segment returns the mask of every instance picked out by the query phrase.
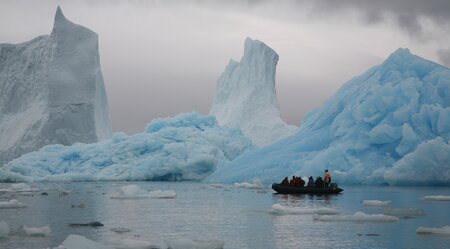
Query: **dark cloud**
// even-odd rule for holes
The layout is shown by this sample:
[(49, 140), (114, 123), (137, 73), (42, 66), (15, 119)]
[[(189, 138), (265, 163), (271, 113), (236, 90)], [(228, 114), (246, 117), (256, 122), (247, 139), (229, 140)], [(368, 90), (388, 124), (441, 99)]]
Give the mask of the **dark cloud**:
[(449, 67), (450, 67), (450, 49), (438, 49), (436, 53), (440, 61), (441, 62), (445, 65)]

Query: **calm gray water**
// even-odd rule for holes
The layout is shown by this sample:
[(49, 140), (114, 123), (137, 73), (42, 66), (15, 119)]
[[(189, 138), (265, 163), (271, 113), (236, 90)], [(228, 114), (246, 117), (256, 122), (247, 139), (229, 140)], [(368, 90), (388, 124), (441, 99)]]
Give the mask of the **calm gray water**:
[[(6, 238), (0, 238), (0, 248), (43, 248), (59, 246), (69, 234), (78, 234), (109, 245), (115, 245), (128, 238), (152, 241), (163, 241), (177, 238), (200, 239), (204, 240), (219, 239), (225, 242), (224, 248), (370, 248), (450, 248), (450, 236), (440, 235), (424, 235), (416, 234), (416, 229), (421, 226), (432, 227), (442, 227), (450, 224), (450, 202), (436, 202), (419, 200), (424, 195), (450, 195), (450, 188), (402, 187), (376, 187), (344, 186), (343, 194), (330, 196), (288, 195), (276, 195), (270, 188), (265, 191), (231, 188), (217, 188), (206, 184), (185, 182), (181, 183), (161, 182), (133, 182), (145, 190), (175, 190), (178, 196), (173, 199), (142, 199), (126, 200), (110, 199), (111, 195), (124, 185), (133, 184), (129, 182), (106, 183), (42, 183), (34, 185), (48, 192), (49, 196), (43, 196), (38, 192), (28, 196), (17, 195), (13, 197), (28, 205), (28, 208), (12, 209), (0, 209), (0, 219), (8, 222), (12, 234)], [(313, 215), (285, 214), (275, 214), (270, 212), (272, 205), (277, 204), (293, 207), (326, 207), (338, 209), (344, 214), (352, 214), (358, 211), (373, 214), (383, 212), (381, 207), (366, 207), (361, 204), (362, 200), (392, 200), (389, 206), (393, 208), (416, 208), (425, 210), (425, 215), (411, 218), (403, 218), (399, 221), (390, 223), (356, 222), (323, 222), (313, 220)], [(34, 226), (50, 226), (52, 233), (47, 237), (27, 237), (21, 229), (21, 225)], [(85, 227), (69, 227), (68, 223), (84, 223), (98, 220), (106, 226), (97, 228)], [(119, 234), (109, 230), (116, 227), (129, 228), (131, 232)], [(69, 195), (60, 196), (56, 188), (63, 188), (72, 191)], [(12, 194), (1, 194), (0, 201), (9, 200)], [(10, 184), (0, 183), (0, 188), (6, 188)], [(72, 204), (76, 206), (84, 203), (84, 207), (74, 208)]]

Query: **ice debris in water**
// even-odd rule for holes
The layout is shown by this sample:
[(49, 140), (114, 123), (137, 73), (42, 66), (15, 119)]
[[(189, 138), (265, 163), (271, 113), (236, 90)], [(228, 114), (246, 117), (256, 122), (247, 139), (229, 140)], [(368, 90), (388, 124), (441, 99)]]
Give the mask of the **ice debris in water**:
[(253, 183), (246, 182), (238, 183), (234, 183), (234, 187), (238, 188), (253, 189), (261, 189), (265, 187), (259, 179), (255, 179), (253, 182)]
[(296, 207), (284, 206), (280, 204), (274, 204), (271, 209), (271, 213), (280, 214), (339, 214), (340, 212), (339, 210), (331, 208), (323, 207)]
[(420, 227), (416, 229), (416, 233), (419, 234), (435, 234), (446, 235), (450, 235), (450, 226), (444, 226), (442, 227)]
[(141, 189), (139, 186), (132, 184), (134, 185), (130, 185), (122, 186), (119, 191), (120, 192), (115, 193), (110, 197), (113, 199), (130, 199), (151, 198), (175, 198), (176, 196), (176, 192), (172, 190), (159, 190), (149, 191)]
[(341, 87), (322, 107), (314, 110), (305, 115), (302, 124), (295, 134), (272, 144), (246, 153), (217, 170), (204, 181), (210, 182), (229, 183), (246, 181), (257, 177), (267, 184), (279, 181), (288, 175), (322, 175), (325, 169), (329, 169), (333, 181), (342, 184), (375, 184), (388, 183), (392, 185), (450, 185), (450, 179), (450, 97), (450, 69), (412, 54), (406, 49), (398, 49), (387, 58), (383, 63), (352, 79)]
[(120, 241), (120, 245), (118, 245), (114, 246), (118, 249), (167, 249), (167, 247), (164, 241), (158, 242), (153, 242), (144, 240), (136, 239), (125, 238)]
[(57, 249), (113, 249), (113, 248), (102, 244), (91, 240), (79, 235), (71, 234), (64, 240), (61, 246), (57, 247)]
[(253, 148), (252, 143), (237, 129), (220, 127), (213, 116), (204, 116), (193, 112), (178, 115), (172, 118), (154, 119), (147, 126), (145, 132), (129, 136), (123, 133), (117, 133), (110, 139), (96, 143), (88, 144), (77, 143), (71, 146), (53, 145), (46, 146), (36, 152), (28, 153), (0, 168), (0, 181), (28, 181), (86, 181), (109, 180), (157, 180), (166, 181), (189, 180), (201, 180), (226, 162), (235, 158), (246, 150)]
[(120, 227), (115, 227), (117, 228), (112, 228), (109, 230), (120, 234), (125, 233), (131, 232), (131, 229)]
[(423, 209), (417, 208), (383, 208), (381, 211), (381, 213), (386, 215), (393, 216), (400, 218), (409, 218), (414, 217), (421, 216), (425, 215), (425, 211)]
[(387, 206), (392, 202), (390, 201), (373, 200), (366, 200), (362, 201), (362, 203), (364, 206)]
[(432, 195), (428, 196), (424, 196), (421, 198), (422, 200), (431, 201), (450, 201), (450, 196), (438, 195)]
[(11, 199), (11, 200), (4, 202), (0, 202), (0, 209), (15, 208), (23, 208), (28, 206), (20, 202), (16, 199)]
[(33, 227), (23, 226), (23, 228), (26, 234), (30, 236), (49, 236), (51, 232), (51, 230), (49, 226), (37, 227)]
[(25, 193), (34, 192), (40, 191), (40, 189), (32, 187), (24, 183), (17, 183), (9, 185), (11, 186), (8, 187), (10, 188), (0, 189), (0, 192), (21, 192)]
[(317, 214), (313, 216), (313, 220), (317, 221), (332, 222), (396, 222), (400, 220), (398, 217), (391, 216), (382, 214), (367, 214), (363, 212), (356, 212), (352, 215), (317, 215)]
[(9, 227), (6, 221), (0, 221), (0, 237), (4, 237), (8, 236), (8, 235), (10, 231)]

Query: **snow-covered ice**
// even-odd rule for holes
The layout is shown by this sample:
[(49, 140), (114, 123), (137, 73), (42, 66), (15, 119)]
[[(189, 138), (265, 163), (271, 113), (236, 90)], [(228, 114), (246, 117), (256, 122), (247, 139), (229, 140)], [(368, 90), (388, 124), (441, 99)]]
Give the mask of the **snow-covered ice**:
[(49, 226), (37, 227), (33, 227), (23, 226), (23, 229), (27, 235), (32, 236), (49, 236), (51, 232), (51, 230)]
[(30, 41), (18, 44), (0, 44), (0, 135), (1, 139), (0, 148), (0, 166), (21, 155), (38, 149), (45, 145), (58, 143), (68, 145), (78, 142), (90, 143), (110, 137), (112, 133), (108, 103), (100, 67), (97, 34), (86, 28), (73, 23), (65, 18), (59, 6), (55, 16), (53, 29), (50, 35), (40, 36)]
[(176, 196), (176, 192), (172, 190), (157, 190), (149, 191), (141, 189), (139, 186), (135, 185), (125, 185), (127, 186), (122, 186), (119, 191), (120, 192), (115, 193), (110, 197), (113, 199), (131, 199), (152, 198), (175, 198)]
[(444, 226), (442, 227), (420, 227), (416, 229), (416, 233), (419, 234), (435, 234), (446, 235), (450, 235), (450, 226)]
[(450, 179), (450, 101), (450, 69), (419, 57), (410, 53), (408, 49), (398, 49), (381, 64), (370, 69), (362, 75), (355, 77), (341, 87), (322, 107), (309, 112), (304, 118), (301, 126), (295, 134), (268, 146), (245, 153), (209, 176), (206, 181), (225, 183), (241, 182), (259, 178), (266, 184), (280, 181), (287, 175), (322, 175), (325, 169), (329, 169), (333, 181), (342, 184), (375, 184), (388, 183), (392, 185), (450, 185)]
[(431, 201), (450, 201), (450, 196), (442, 195), (432, 195), (428, 196), (424, 196), (421, 198), (422, 200)]
[(270, 212), (276, 214), (299, 214), (303, 215), (304, 214), (329, 214), (327, 215), (335, 214), (339, 214), (340, 212), (339, 210), (331, 208), (323, 207), (296, 207), (284, 206), (280, 204), (273, 204)]
[(217, 82), (215, 98), (209, 114), (216, 116), (219, 124), (221, 125), (240, 128), (247, 137), (250, 138), (255, 145), (260, 146), (267, 145), (292, 134), (297, 130), (296, 126), (288, 125), (281, 119), (275, 86), (275, 77), (276, 67), (279, 57), (275, 51), (260, 41), (246, 38), (244, 48), (244, 54), (239, 63), (231, 60)]
[(7, 222), (2, 220), (1, 222), (0, 220), (0, 237), (4, 237), (8, 236), (8, 235), (10, 231), (9, 227), (7, 223)]
[(16, 199), (12, 199), (8, 201), (0, 201), (0, 209), (19, 208), (23, 208), (28, 206), (20, 202)]
[(392, 202), (390, 201), (373, 200), (366, 200), (362, 201), (362, 203), (364, 206), (387, 206)]
[(398, 217), (391, 216), (382, 214), (367, 214), (363, 212), (356, 212), (352, 215), (319, 215), (317, 214), (313, 216), (313, 220), (319, 221), (330, 222), (396, 222), (400, 220)]
[(63, 248), (68, 249), (113, 249), (113, 248), (91, 240), (86, 238), (86, 237), (74, 234), (71, 234), (63, 241), (62, 246)]
[(166, 180), (170, 181), (183, 180), (201, 180), (226, 162), (233, 159), (245, 151), (253, 148), (252, 143), (237, 129), (220, 127), (213, 116), (204, 116), (193, 112), (180, 114), (172, 118), (154, 119), (147, 126), (145, 132), (129, 136), (123, 133), (116, 133), (112, 138), (96, 143), (87, 144), (77, 143), (71, 146), (55, 145), (48, 145), (37, 151), (23, 155), (0, 168), (0, 180), (7, 181), (86, 181), (109, 180)]

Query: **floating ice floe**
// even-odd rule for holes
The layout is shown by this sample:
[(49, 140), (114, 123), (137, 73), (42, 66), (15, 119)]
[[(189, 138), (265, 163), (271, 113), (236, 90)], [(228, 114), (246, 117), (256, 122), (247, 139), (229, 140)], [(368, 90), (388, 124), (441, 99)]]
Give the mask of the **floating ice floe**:
[(51, 232), (51, 230), (49, 226), (37, 227), (31, 227), (23, 226), (24, 232), (25, 230), (26, 235), (31, 236), (49, 236)]
[(433, 201), (450, 201), (450, 196), (438, 195), (433, 195), (429, 196), (424, 196), (421, 198), (422, 200)]
[(253, 183), (246, 182), (238, 183), (234, 183), (234, 187), (238, 188), (253, 189), (260, 189), (264, 188), (264, 186), (260, 180), (257, 179), (253, 181)]
[(222, 240), (201, 240), (185, 238), (178, 238), (167, 241), (166, 240), (167, 246), (170, 249), (223, 249), (224, 243), (226, 243)]
[(13, 208), (23, 208), (28, 206), (20, 202), (16, 199), (12, 199), (6, 202), (0, 202), (0, 209)]
[(290, 207), (284, 206), (280, 204), (275, 204), (273, 205), (272, 206), (271, 213), (280, 214), (331, 214), (339, 214), (340, 212), (341, 211), (332, 208), (320, 207), (315, 208), (313, 207)]
[(366, 200), (362, 201), (362, 203), (364, 206), (388, 206), (391, 202), (392, 201), (388, 201), (372, 200)]
[(61, 248), (68, 249), (113, 249), (113, 248), (94, 241), (90, 240), (85, 237), (79, 235), (71, 234), (65, 239), (60, 247), (56, 247), (59, 249)]
[(109, 230), (120, 234), (122, 233), (126, 233), (131, 231), (130, 229), (121, 227), (115, 227), (117, 228), (112, 228)]
[(17, 192), (21, 193), (26, 192), (24, 193), (32, 192), (36, 192), (40, 191), (40, 189), (31, 187), (28, 185), (24, 183), (16, 183), (10, 185), (9, 188), (0, 189), (0, 192), (6, 193), (10, 193)]
[(394, 216), (400, 218), (409, 218), (414, 217), (421, 216), (425, 215), (425, 211), (423, 209), (415, 208), (383, 208), (381, 211), (381, 213), (385, 215)]
[(135, 185), (125, 185), (127, 186), (122, 186), (119, 191), (120, 192), (115, 193), (110, 197), (113, 199), (131, 199), (152, 198), (175, 198), (176, 196), (176, 192), (172, 190), (168, 190), (164, 191), (160, 190), (149, 191), (141, 189), (139, 186)]
[(10, 231), (9, 227), (6, 221), (0, 221), (0, 237), (4, 237), (8, 236), (8, 235)]
[(381, 214), (368, 214), (361, 212), (357, 212), (352, 215), (317, 215), (317, 214), (313, 216), (313, 220), (317, 221), (332, 222), (396, 222), (400, 220), (399, 218), (392, 216)]
[(446, 235), (450, 235), (450, 226), (444, 226), (442, 227), (421, 227), (417, 228), (416, 233), (419, 234), (435, 234)]

